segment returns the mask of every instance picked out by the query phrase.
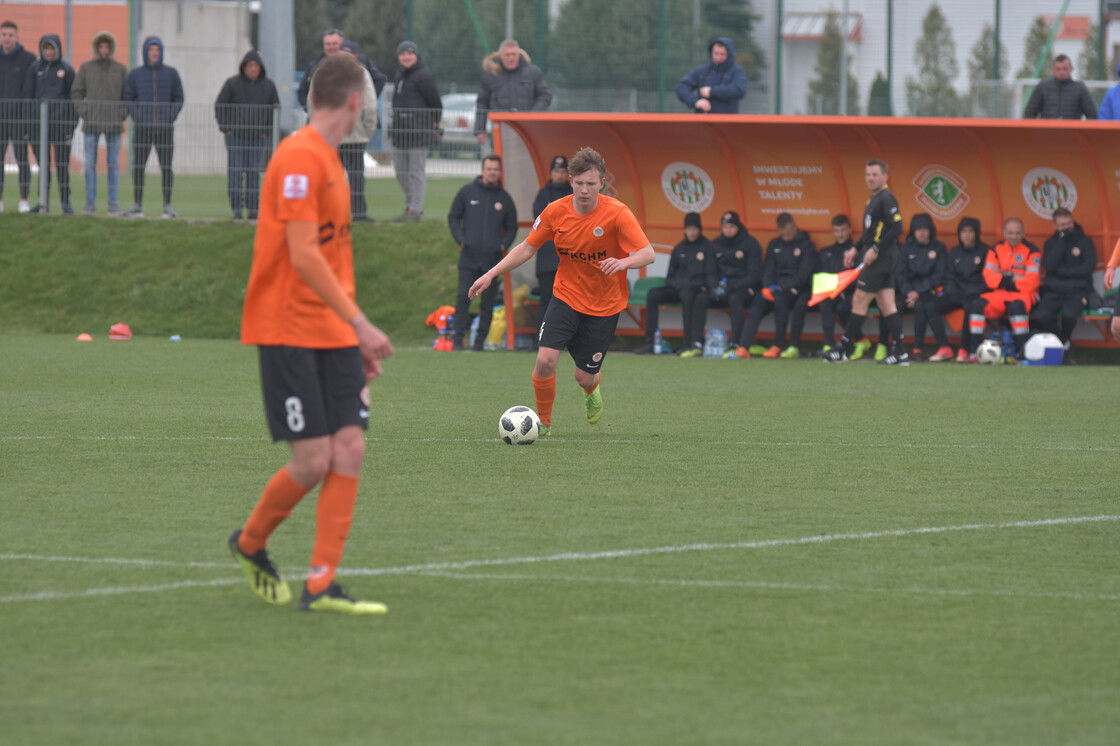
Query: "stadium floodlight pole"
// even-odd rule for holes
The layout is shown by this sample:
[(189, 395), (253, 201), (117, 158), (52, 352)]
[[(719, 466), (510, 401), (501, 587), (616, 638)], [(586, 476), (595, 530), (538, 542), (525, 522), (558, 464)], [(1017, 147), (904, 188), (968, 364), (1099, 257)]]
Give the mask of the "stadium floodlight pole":
[(775, 82), (774, 87), (775, 91), (774, 108), (774, 114), (782, 114), (782, 36), (783, 14), (783, 4), (782, 0), (777, 0), (776, 15), (775, 50)]
[(463, 3), (471, 20), (477, 35), (480, 40), (485, 55), (490, 52), (491, 48), (473, 7), (471, 0), (463, 0)]
[(416, 38), (413, 32), (414, 10), (414, 6), (415, 0), (406, 0), (406, 39), (410, 40)]
[(667, 39), (666, 41), (667, 7), (667, 0), (660, 0), (659, 7), (658, 46), (657, 80), (658, 94), (658, 113), (665, 113), (665, 72)]
[(506, 39), (511, 39), (515, 38), (514, 29), (514, 0), (507, 0), (506, 5)]
[(1106, 0), (1099, 0), (1098, 7), (1098, 28), (1097, 51), (1097, 70), (1096, 74), (1098, 80), (1107, 80), (1107, 76), (1105, 62), (1105, 52), (1106, 46), (1105, 41), (1107, 17), (1105, 8)]
[(65, 5), (65, 32), (66, 36), (65, 53), (61, 59), (69, 63), (71, 59), (71, 52), (73, 45), (71, 42), (72, 38), (72, 10), (73, 0), (66, 0)]
[(1001, 0), (995, 0), (994, 35), (994, 51), (992, 65), (992, 79), (997, 81), (1001, 79), (1000, 61), (1000, 55), (1001, 11)]
[(892, 64), (893, 56), (893, 0), (887, 0), (887, 31), (886, 54), (886, 75), (887, 81), (886, 104), (886, 116), (893, 116), (892, 90), (893, 86), (893, 68)]
[(840, 80), (839, 115), (843, 116), (847, 114), (847, 100), (848, 92), (847, 88), (848, 58), (848, 32), (849, 0), (844, 0), (842, 7), (841, 24), (841, 41)]

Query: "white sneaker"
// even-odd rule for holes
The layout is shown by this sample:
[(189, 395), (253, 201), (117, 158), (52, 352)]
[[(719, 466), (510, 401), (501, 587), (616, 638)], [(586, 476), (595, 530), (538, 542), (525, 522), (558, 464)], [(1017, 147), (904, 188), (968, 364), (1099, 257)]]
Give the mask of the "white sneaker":
[(162, 217), (168, 219), (174, 219), (179, 217), (177, 212), (173, 208), (170, 204), (166, 204), (163, 210)]
[(19, 200), (18, 211), (19, 213), (24, 214), (29, 213), (31, 210), (28, 200)]

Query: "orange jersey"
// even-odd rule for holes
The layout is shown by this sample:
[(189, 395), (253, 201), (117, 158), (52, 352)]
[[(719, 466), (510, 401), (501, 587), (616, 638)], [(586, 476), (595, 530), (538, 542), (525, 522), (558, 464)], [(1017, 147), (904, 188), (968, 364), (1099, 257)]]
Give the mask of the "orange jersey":
[(527, 242), (537, 248), (553, 240), (560, 260), (552, 293), (577, 311), (595, 316), (610, 316), (622, 311), (628, 303), (627, 273), (621, 271), (612, 276), (605, 275), (598, 264), (609, 257), (622, 259), (648, 245), (649, 241), (634, 215), (624, 203), (608, 195), (599, 195), (597, 207), (587, 215), (577, 215), (570, 195), (549, 204), (535, 221)]
[(983, 274), (987, 286), (994, 290), (999, 287), (1001, 281), (1005, 274), (1010, 273), (1015, 279), (1016, 292), (1032, 297), (1037, 295), (1041, 281), (1041, 253), (1026, 243), (1021, 243), (1013, 248), (1006, 241), (992, 247), (988, 252)]
[(352, 327), (341, 319), (304, 281), (291, 264), (286, 234), (288, 221), (309, 221), (318, 226), (319, 247), (346, 294), (354, 300), (355, 290), (351, 236), (350, 193), (346, 174), (338, 155), (314, 128), (306, 126), (282, 141), (273, 155), (262, 183), (253, 259), (243, 310), (241, 342), (248, 345), (282, 345), (318, 349), (327, 349), (357, 346), (357, 339)]

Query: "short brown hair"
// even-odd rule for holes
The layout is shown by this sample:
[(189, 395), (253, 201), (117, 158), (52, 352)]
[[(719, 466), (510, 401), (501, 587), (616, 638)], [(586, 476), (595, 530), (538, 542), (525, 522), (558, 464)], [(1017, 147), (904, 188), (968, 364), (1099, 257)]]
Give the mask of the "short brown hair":
[(493, 161), (497, 162), (499, 167), (503, 166), (502, 165), (502, 158), (496, 154), (490, 154), (482, 158), (482, 163), (484, 164), (488, 161)]
[(15, 22), (9, 20), (5, 20), (0, 24), (0, 28), (11, 28), (18, 32), (18, 27)]
[(888, 168), (886, 163), (880, 159), (874, 158), (867, 161), (865, 165), (868, 167), (875, 166), (879, 167), (884, 175), (888, 173)]
[(781, 212), (776, 219), (776, 224), (777, 228), (781, 229), (795, 224), (795, 220), (791, 214), (787, 212)]
[(357, 92), (362, 93), (365, 89), (365, 71), (353, 57), (347, 54), (324, 58), (316, 67), (313, 73), (311, 95), (315, 107), (325, 109), (340, 109), (351, 93)]
[(601, 179), (606, 177), (606, 168), (604, 159), (598, 152), (589, 147), (583, 147), (570, 159), (568, 168), (570, 176), (574, 178), (592, 170), (598, 170)]
[(832, 218), (831, 223), (832, 227), (846, 226), (850, 227), (851, 223), (849, 217), (845, 214), (837, 214)]
[(1059, 207), (1053, 211), (1052, 215), (1052, 219), (1055, 219), (1059, 217), (1073, 217), (1072, 212), (1067, 208), (1063, 207)]

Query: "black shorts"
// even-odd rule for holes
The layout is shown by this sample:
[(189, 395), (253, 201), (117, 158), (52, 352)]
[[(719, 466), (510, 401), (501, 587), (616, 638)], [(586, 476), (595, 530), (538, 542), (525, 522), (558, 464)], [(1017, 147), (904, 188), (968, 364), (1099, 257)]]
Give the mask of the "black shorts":
[(865, 266), (861, 271), (855, 283), (857, 289), (872, 293), (876, 293), (882, 289), (895, 289), (895, 272), (898, 260), (898, 247), (880, 247), (880, 253), (876, 260), (869, 267)]
[(368, 423), (369, 396), (360, 353), (357, 347), (321, 350), (287, 346), (260, 346), (259, 361), (266, 417), (273, 442), (298, 440), (332, 435), (344, 426), (357, 425), (365, 429)]
[(567, 349), (578, 368), (592, 374), (600, 370), (603, 359), (614, 336), (619, 315), (595, 316), (576, 311), (559, 298), (554, 297), (549, 304), (538, 332), (538, 346), (561, 350)]

